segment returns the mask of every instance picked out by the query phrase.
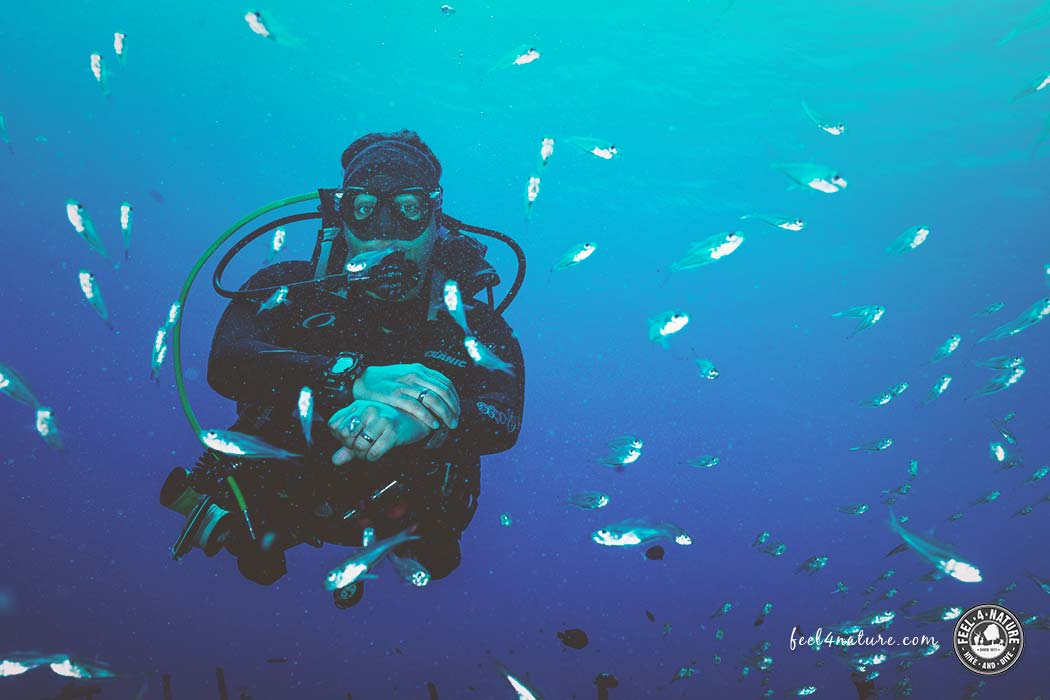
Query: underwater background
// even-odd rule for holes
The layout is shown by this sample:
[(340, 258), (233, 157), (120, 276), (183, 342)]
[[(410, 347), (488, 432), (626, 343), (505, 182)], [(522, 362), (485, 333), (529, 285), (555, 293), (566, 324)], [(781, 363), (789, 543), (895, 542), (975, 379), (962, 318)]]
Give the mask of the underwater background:
[[(1050, 149), (1037, 150), (1050, 110), (1050, 90), (1014, 98), (1049, 68), (1050, 25), (1011, 34), (1039, 0), (941, 1), (454, 2), (454, 14), (434, 2), (95, 2), (10, 3), (0, 26), (0, 109), (10, 144), (0, 144), (0, 363), (17, 370), (54, 414), (66, 448), (57, 452), (36, 434), (33, 409), (0, 396), (0, 654), (31, 650), (105, 662), (123, 678), (101, 681), (103, 698), (161, 698), (160, 674), (171, 674), (173, 698), (215, 698), (215, 667), (223, 667), (232, 694), (257, 698), (427, 698), (431, 682), (441, 698), (514, 698), (497, 661), (546, 698), (594, 698), (597, 673), (617, 676), (610, 698), (756, 698), (815, 686), (817, 698), (855, 698), (849, 666), (835, 650), (789, 649), (792, 628), (811, 633), (882, 610), (898, 611), (889, 635), (935, 635), (942, 649), (904, 669), (896, 656), (877, 668), (883, 696), (1045, 698), (1050, 632), (1027, 626), (1023, 656), (1009, 672), (982, 680), (954, 657), (951, 622), (921, 624), (908, 613), (992, 602), (1001, 595), (1015, 614), (1050, 615), (1050, 597), (1027, 576), (1050, 577), (1048, 482), (1029, 479), (1050, 457), (1050, 323), (1000, 339), (976, 342), (1050, 294)], [(184, 520), (158, 504), (159, 488), (174, 465), (190, 466), (201, 451), (178, 402), (170, 359), (150, 382), (153, 339), (197, 258), (233, 221), (268, 202), (340, 183), (339, 153), (357, 136), (402, 128), (416, 129), (443, 162), (446, 213), (514, 236), (529, 257), (528, 277), (506, 317), (520, 339), (527, 366), (526, 410), (517, 447), (483, 459), (481, 504), (462, 541), (463, 563), (451, 576), (418, 590), (398, 582), (387, 567), (354, 609), (337, 611), (321, 580), (344, 550), (300, 546), (288, 552), (289, 574), (269, 589), (244, 580), (228, 554), (171, 561), (168, 551)], [(210, 290), (211, 265), (192, 288), (181, 323), (188, 397), (204, 426), (226, 428), (235, 406), (206, 386), (206, 362), (214, 327), (227, 302)], [(905, 482), (913, 487), (892, 506), (911, 532), (940, 541), (982, 570), (982, 583), (921, 579), (932, 567), (912, 550), (886, 557), (897, 544), (886, 501)], [(641, 547), (601, 547), (590, 533), (630, 517), (675, 523), (694, 540), (650, 561)], [(120, 259), (119, 205), (135, 207), (130, 256), (115, 269), (86, 245), (65, 217), (69, 198), (89, 212), (114, 259)], [(666, 274), (694, 243), (727, 230), (744, 233), (741, 248), (710, 266)], [(67, 682), (44, 668), (0, 680), (0, 699), (54, 697)], [(797, 187), (771, 164), (825, 164), (849, 183), (832, 194)], [(1023, 355), (1027, 372), (1014, 386), (978, 396), (995, 373), (974, 361)], [(691, 321), (662, 348), (649, 339), (649, 320), (670, 309), (688, 312)], [(1002, 437), (992, 424), (1011, 412), (1017, 469), (1002, 470), (988, 451)], [(624, 434), (644, 440), (642, 456), (619, 472), (599, 462)], [(80, 268), (93, 272), (110, 311), (111, 331), (88, 305), (77, 282)], [(316, 227), (292, 225), (280, 260), (309, 258)], [(226, 279), (237, 285), (264, 263), (265, 239), (238, 256)], [(832, 315), (860, 304), (886, 307), (878, 324), (847, 339), (859, 320)], [(499, 243), (484, 238), (501, 276), (500, 299), (514, 277), (515, 257)], [(899, 235), (919, 224), (930, 227), (928, 241), (900, 255), (885, 252)], [(564, 502), (574, 492), (594, 489), (611, 496), (605, 509), (582, 511)], [(580, 265), (549, 273), (564, 252), (588, 240), (598, 251)], [(573, 146), (569, 137), (605, 139), (620, 153), (607, 161)], [(807, 227), (791, 232), (741, 215), (800, 216)], [(904, 380), (911, 388), (884, 407), (859, 405)], [(802, 102), (848, 128), (833, 136), (808, 117)], [(574, 627), (587, 632), (586, 649), (568, 649), (555, 634)], [(963, 340), (956, 353), (931, 366), (933, 351), (956, 332)], [(763, 530), (788, 548), (777, 558), (752, 545)], [(273, 39), (254, 34), (243, 16), (253, 10), (268, 20)], [(943, 373), (954, 377), (945, 395), (926, 403), (927, 391)], [(102, 54), (108, 97), (91, 73), (89, 55)], [(541, 174), (541, 191), (526, 220), (526, 184)], [(765, 639), (773, 665), (760, 671), (750, 657)], [(849, 449), (887, 436), (895, 443), (879, 453)], [(538, 171), (540, 142), (556, 139), (551, 163)], [(812, 555), (829, 557), (823, 571), (797, 571)], [(717, 381), (699, 377), (697, 358), (717, 365)], [(127, 33), (125, 61), (112, 52), (115, 31)], [(867, 597), (863, 590), (890, 567), (897, 572)], [(689, 466), (700, 454), (720, 457), (714, 468)], [(541, 55), (528, 65), (510, 65), (528, 47)], [(838, 509), (863, 502), (871, 509), (855, 517)], [(765, 603), (774, 605), (761, 627), (753, 623)]]

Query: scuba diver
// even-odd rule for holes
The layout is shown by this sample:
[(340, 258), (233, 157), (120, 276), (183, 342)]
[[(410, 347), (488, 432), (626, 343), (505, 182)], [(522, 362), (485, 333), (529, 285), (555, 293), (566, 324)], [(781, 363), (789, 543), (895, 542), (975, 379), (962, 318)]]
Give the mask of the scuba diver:
[[(436, 580), (447, 576), (460, 564), (460, 535), (472, 519), (480, 489), (480, 456), (508, 450), (517, 442), (524, 404), (524, 364), (518, 340), (501, 315), (524, 278), (524, 257), (516, 243), (497, 232), (468, 226), (442, 213), (441, 164), (415, 131), (367, 134), (352, 143), (342, 154), (343, 187), (319, 190), (321, 227), (311, 261), (285, 261), (259, 270), (235, 293), (215, 330), (207, 377), (213, 390), (237, 402), (237, 420), (229, 429), (274, 446), (273, 457), (245, 458), (209, 447), (192, 470), (175, 468), (162, 488), (160, 503), (188, 518), (172, 553), (176, 560), (197, 546), (210, 558), (224, 548), (236, 557), (240, 573), (261, 585), (271, 585), (287, 572), (284, 550), (299, 544), (356, 546), (412, 529), (413, 538), (393, 550), (397, 557), (415, 560)], [(519, 258), (519, 274), (505, 302), (494, 308), (492, 293), (500, 278), (484, 257), (486, 247), (460, 229), (496, 236), (513, 247)], [(364, 588), (357, 582), (334, 594), (339, 608), (355, 604)], [(225, 266), (247, 240), (229, 252), (214, 275), (216, 291)], [(473, 297), (486, 289), (488, 304)]]

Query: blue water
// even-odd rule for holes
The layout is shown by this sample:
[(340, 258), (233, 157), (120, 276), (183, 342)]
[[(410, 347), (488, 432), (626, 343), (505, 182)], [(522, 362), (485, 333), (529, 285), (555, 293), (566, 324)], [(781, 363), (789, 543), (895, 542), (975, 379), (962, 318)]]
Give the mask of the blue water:
[[(12, 152), (1, 151), (0, 361), (19, 370), (54, 413), (68, 449), (56, 453), (35, 434), (32, 410), (0, 396), (2, 494), (0, 653), (31, 649), (106, 661), (126, 678), (107, 682), (102, 698), (133, 698), (148, 676), (147, 698), (161, 698), (159, 674), (171, 674), (175, 699), (215, 697), (214, 667), (256, 698), (426, 698), (429, 680), (444, 698), (514, 698), (493, 662), (500, 661), (548, 698), (594, 698), (593, 678), (606, 671), (621, 681), (611, 698), (761, 697), (761, 671), (738, 681), (749, 648), (768, 639), (775, 695), (813, 684), (823, 698), (855, 698), (848, 669), (832, 651), (789, 650), (789, 634), (860, 617), (864, 588), (889, 566), (898, 572), (872, 596), (872, 611), (918, 598), (917, 610), (991, 602), (1004, 584), (1018, 582), (1005, 601), (1014, 612), (1050, 614), (1050, 600), (1024, 573), (1050, 577), (1049, 502), (1023, 518), (1010, 515), (1049, 492), (1023, 480), (1049, 459), (1050, 323), (980, 346), (976, 340), (1047, 294), (1048, 151), (1029, 157), (1050, 106), (1044, 93), (1010, 100), (1046, 70), (1047, 26), (996, 45), (1037, 2), (816, 2), (460, 3), (449, 17), (434, 3), (273, 2), (257, 9), (284, 29), (273, 42), (251, 33), (237, 4), (190, 2), (11, 3), (0, 26), (1, 104)], [(341, 149), (364, 133), (405, 127), (417, 130), (443, 161), (446, 210), (461, 220), (511, 233), (528, 253), (530, 275), (506, 318), (516, 330), (529, 368), (524, 426), (516, 448), (484, 459), (481, 505), (463, 540), (463, 563), (452, 576), (417, 591), (384, 576), (352, 611), (336, 611), (320, 577), (341, 558), (339, 547), (292, 549), (287, 577), (268, 589), (242, 579), (231, 556), (168, 558), (182, 521), (156, 501), (169, 469), (193, 462), (200, 450), (180, 408), (169, 363), (158, 386), (148, 380), (152, 339), (199, 254), (239, 216), (279, 198), (339, 184)], [(209, 290), (210, 267), (190, 295), (183, 319), (183, 355), (189, 397), (203, 425), (230, 424), (234, 406), (204, 381), (211, 334), (226, 302)], [(897, 544), (880, 491), (904, 484), (910, 459), (920, 461), (913, 490), (894, 507), (913, 530), (951, 543), (985, 575), (982, 584), (920, 581), (930, 567), (913, 552), (883, 558)], [(963, 697), (979, 679), (954, 658), (951, 624), (924, 627), (900, 614), (889, 633), (937, 635), (943, 653), (902, 670), (889, 660), (876, 684), (887, 692), (908, 675), (917, 698)], [(668, 543), (664, 561), (648, 561), (640, 548), (606, 549), (589, 540), (593, 529), (631, 516), (674, 521), (695, 539), (689, 549)], [(1029, 628), (1021, 661), (1006, 674), (987, 678), (979, 697), (1029, 699), (1046, 690), (1049, 633)], [(125, 199), (135, 207), (131, 260), (114, 271), (76, 236), (64, 215), (70, 197), (86, 206), (111, 251), (119, 250), (118, 208)], [(693, 242), (728, 229), (745, 232), (742, 248), (712, 266), (663, 276)], [(835, 195), (796, 189), (770, 163), (815, 162), (837, 169), (850, 185)], [(1002, 354), (1024, 355), (1028, 372), (1018, 384), (993, 396), (969, 398), (992, 374), (972, 361)], [(1024, 467), (996, 473), (987, 444), (999, 439), (989, 420), (1011, 411)], [(66, 681), (44, 669), (0, 681), (2, 699), (53, 696)], [(645, 440), (644, 456), (620, 474), (598, 464), (609, 441), (626, 433)], [(691, 323), (663, 349), (647, 340), (647, 319), (670, 308), (689, 312)], [(524, 189), (545, 135), (559, 140), (526, 226)], [(84, 302), (76, 278), (81, 267), (95, 272), (116, 328), (110, 331)], [(887, 314), (875, 327), (846, 340), (854, 322), (830, 316), (859, 304), (882, 304)], [(900, 257), (883, 254), (896, 235), (921, 222), (933, 230), (925, 245)], [(796, 234), (738, 218), (751, 212), (802, 216), (809, 226)], [(602, 489), (613, 499), (606, 509), (585, 513), (562, 503), (569, 492)], [(608, 138), (622, 154), (606, 162), (573, 148), (567, 136)], [(565, 250), (589, 239), (600, 247), (591, 260), (546, 278)], [(802, 100), (849, 127), (838, 138), (818, 130), (800, 108)], [(860, 408), (858, 402), (903, 380), (912, 387), (888, 407)], [(283, 259), (308, 257), (315, 230), (292, 228)], [(953, 332), (965, 338), (957, 354), (932, 368), (922, 363)], [(789, 546), (780, 559), (763, 555), (750, 545), (763, 529)], [(231, 268), (230, 279), (245, 280), (265, 256), (261, 242)], [(88, 69), (90, 52), (101, 51), (110, 73), (107, 99)], [(582, 652), (563, 648), (556, 631), (583, 628), (591, 642)], [(514, 275), (513, 256), (493, 242), (491, 256), (507, 285)], [(542, 53), (531, 65), (492, 70), (529, 45)], [(942, 372), (955, 377), (945, 396), (924, 406), (925, 393)], [(698, 378), (695, 357), (712, 358), (722, 374), (714, 383)], [(878, 455), (847, 448), (889, 435), (896, 444)], [(110, 45), (117, 29), (128, 34), (127, 65), (119, 65)], [(827, 569), (811, 576), (795, 571), (803, 560), (828, 555)], [(861, 517), (841, 515), (836, 507), (864, 501), (873, 507)], [(701, 453), (721, 456), (714, 470), (686, 466)], [(993, 488), (1003, 493), (992, 505), (968, 506)], [(1006, 307), (987, 319), (973, 314), (994, 301)], [(751, 624), (765, 602), (774, 606), (763, 627)], [(671, 684), (673, 675), (695, 662), (696, 676)], [(727, 600), (734, 610), (718, 621), (709, 618)], [(890, 583), (899, 594), (875, 603)]]

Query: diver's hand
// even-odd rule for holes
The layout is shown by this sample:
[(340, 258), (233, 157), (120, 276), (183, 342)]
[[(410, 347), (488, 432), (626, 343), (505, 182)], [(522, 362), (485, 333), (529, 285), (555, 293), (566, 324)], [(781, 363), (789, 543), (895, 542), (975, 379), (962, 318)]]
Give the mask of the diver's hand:
[(332, 455), (332, 463), (340, 467), (355, 458), (375, 462), (395, 447), (417, 442), (429, 434), (430, 429), (414, 417), (388, 404), (378, 401), (357, 400), (334, 414), (328, 423), (333, 435), (344, 445)]
[(456, 428), (460, 414), (459, 396), (450, 379), (443, 374), (418, 363), (368, 367), (354, 383), (352, 389), (353, 399), (382, 402), (411, 415), (427, 426), (437, 430), (442, 423), (450, 429)]

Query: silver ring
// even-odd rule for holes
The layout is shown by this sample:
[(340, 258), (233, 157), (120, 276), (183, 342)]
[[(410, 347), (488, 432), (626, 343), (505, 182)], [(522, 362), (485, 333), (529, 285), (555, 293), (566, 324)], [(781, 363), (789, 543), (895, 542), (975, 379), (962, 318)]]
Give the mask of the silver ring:
[(358, 435), (370, 444), (374, 443), (375, 439), (363, 432), (362, 432)]
[(423, 389), (419, 394), (416, 400), (422, 404), (424, 399), (427, 394), (428, 396), (429, 390), (427, 389)]

